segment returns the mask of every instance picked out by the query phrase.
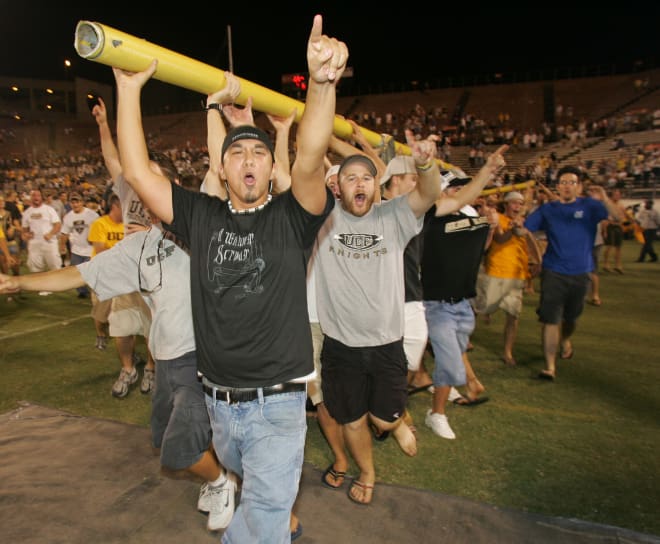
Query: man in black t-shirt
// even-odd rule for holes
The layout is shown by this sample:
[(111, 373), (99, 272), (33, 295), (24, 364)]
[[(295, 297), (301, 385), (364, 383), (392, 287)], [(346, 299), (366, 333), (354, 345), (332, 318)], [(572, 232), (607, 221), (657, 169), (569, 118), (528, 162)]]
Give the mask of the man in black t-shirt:
[[(477, 400), (477, 395), (484, 390), (473, 372), (466, 355), (470, 335), (474, 328), (475, 320), (470, 301), (476, 294), (476, 280), (490, 229), (489, 218), (478, 215), (474, 209), (468, 206), (453, 214), (441, 214), (437, 205), (427, 212), (423, 231), (424, 246), (421, 264), (421, 273), (428, 332), (435, 360), (433, 375), (434, 387), (432, 409), (427, 411), (425, 422), (437, 436), (448, 439), (454, 439), (455, 435), (448, 422), (445, 412), (446, 404), (452, 387), (467, 384), (472, 396), (465, 400), (458, 399), (453, 402), (473, 404), (483, 402), (484, 398)], [(445, 185), (445, 198), (455, 198), (456, 193), (474, 185), (476, 180), (481, 188), (505, 164), (502, 154), (508, 147), (503, 146), (490, 156), (473, 181), (469, 178), (457, 176), (451, 171), (444, 175)]]
[(190, 249), (192, 306), (198, 362), (213, 432), (213, 445), (221, 464), (242, 478), (241, 502), (223, 536), (223, 542), (285, 543), (291, 540), (289, 522), (292, 507), (297, 494), (304, 455), (306, 427), (306, 380), (313, 372), (312, 345), (306, 301), (306, 252), (311, 248), (319, 228), (334, 205), (334, 199), (325, 186), (323, 160), (333, 129), (337, 83), (345, 67), (348, 54), (345, 44), (322, 35), (322, 18), (316, 15), (309, 39), (307, 51), (310, 78), (306, 105), (296, 133), (297, 156), (291, 172), (291, 188), (272, 201), (268, 186), (276, 174), (272, 142), (262, 129), (245, 125), (230, 130), (223, 143), (220, 177), (227, 182), (228, 201), (186, 191), (150, 170), (140, 117), (140, 90), (157, 69), (156, 60), (144, 71), (134, 74), (114, 69), (118, 90), (118, 141), (126, 178), (146, 205)]

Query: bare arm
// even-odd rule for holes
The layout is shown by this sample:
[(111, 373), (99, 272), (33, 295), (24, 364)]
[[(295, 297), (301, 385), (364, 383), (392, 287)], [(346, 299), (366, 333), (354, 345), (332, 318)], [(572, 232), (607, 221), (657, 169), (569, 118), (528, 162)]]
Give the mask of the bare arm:
[(604, 188), (598, 185), (594, 185), (589, 188), (592, 191), (591, 195), (593, 199), (600, 200), (605, 205), (608, 211), (609, 215), (617, 221), (621, 221), (625, 219), (625, 213), (621, 211), (621, 207), (610, 200)]
[(158, 64), (155, 58), (146, 70), (135, 73), (113, 68), (113, 72), (117, 83), (118, 105), (118, 126), (117, 130), (119, 150), (121, 156), (124, 176), (136, 192), (143, 203), (147, 207), (164, 222), (171, 223), (173, 219), (172, 192), (171, 183), (166, 177), (151, 170), (141, 117), (140, 97), (142, 88), (154, 73)]
[(437, 147), (433, 141), (428, 139), (424, 140), (416, 141), (411, 130), (406, 130), (405, 135), (414, 160), (418, 175), (418, 181), (415, 187), (407, 196), (410, 205), (416, 217), (422, 216), (433, 204), (441, 196), (441, 178), (439, 168), (435, 158), (437, 151)]
[(297, 114), (295, 107), (288, 117), (282, 117), (270, 114), (267, 114), (268, 119), (276, 130), (275, 149), (275, 161), (277, 165), (274, 187), (274, 192), (279, 193), (288, 189), (291, 185), (291, 174), (289, 148), (289, 140), (290, 130)]
[(104, 102), (101, 97), (98, 97), (98, 104), (92, 109), (92, 113), (97, 123), (99, 130), (101, 149), (105, 164), (112, 179), (116, 179), (122, 172), (122, 168), (119, 157), (119, 153), (115, 145), (110, 128), (108, 124), (107, 115), (107, 110)]
[(228, 104), (234, 101), (240, 93), (240, 81), (231, 72), (225, 71), (226, 84), (223, 88), (207, 96), (207, 143), (209, 154), (209, 168), (204, 179), (205, 190), (207, 194), (226, 200), (228, 197), (225, 185), (220, 179), (219, 168), (222, 161), (222, 146), (227, 133), (221, 111), (213, 108), (208, 108), (209, 104)]
[(11, 255), (5, 236), (4, 235), (0, 237), (0, 249), (5, 257), (8, 264), (12, 266), (16, 264), (15, 258)]
[(23, 290), (30, 291), (63, 291), (83, 286), (85, 283), (82, 276), (75, 265), (64, 268), (51, 270), (47, 272), (38, 273), (16, 276), (11, 276), (0, 274), (0, 292), (5, 293), (11, 293)]
[(292, 181), (291, 190), (298, 201), (309, 213), (320, 214), (324, 209), (327, 201), (324, 179), (323, 159), (328, 147), (333, 128), (336, 102), (336, 85), (344, 71), (348, 57), (348, 51), (344, 43), (322, 34), (322, 17), (316, 14), (308, 42), (307, 51), (308, 70), (310, 75), (305, 108), (297, 130), (296, 139), (297, 154), (292, 171)]
[(454, 195), (443, 198), (436, 203), (437, 208), (436, 215), (440, 216), (455, 212), (465, 205), (471, 202), (477, 198), (485, 186), (506, 163), (503, 157), (503, 153), (507, 151), (509, 145), (503, 145), (490, 155), (485, 164), (474, 177), (470, 182)]
[(551, 190), (545, 185), (542, 182), (538, 181), (538, 184), (541, 189), (546, 195), (550, 201), (558, 200), (558, 195)]
[(529, 230), (525, 229), (525, 236), (527, 244), (528, 249), (528, 253), (530, 260), (534, 263), (533, 268), (531, 272), (532, 276), (537, 276), (540, 271), (542, 262), (542, 254), (540, 248), (536, 239), (534, 235)]
[(59, 233), (61, 229), (61, 224), (60, 222), (56, 222), (52, 224), (51, 232), (50, 230), (48, 233), (44, 234), (44, 239), (48, 241), (49, 241)]
[(353, 138), (361, 147), (365, 155), (367, 155), (373, 162), (377, 170), (377, 180), (379, 181), (384, 174), (387, 166), (378, 153), (370, 144), (364, 135), (359, 125), (354, 121), (349, 119), (347, 121), (351, 126), (353, 130)]

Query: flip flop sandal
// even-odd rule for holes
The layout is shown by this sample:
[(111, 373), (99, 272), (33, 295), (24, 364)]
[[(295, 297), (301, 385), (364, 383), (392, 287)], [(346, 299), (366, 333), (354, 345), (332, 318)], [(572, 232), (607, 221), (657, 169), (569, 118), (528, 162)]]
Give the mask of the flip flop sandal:
[[(323, 474), (321, 480), (322, 484), (331, 489), (335, 490), (340, 489), (343, 485), (345, 479), (346, 473), (345, 471), (338, 471), (334, 469), (334, 464), (330, 464)], [(328, 480), (328, 475), (336, 483), (340, 480), (339, 485), (334, 485), (330, 484)]]

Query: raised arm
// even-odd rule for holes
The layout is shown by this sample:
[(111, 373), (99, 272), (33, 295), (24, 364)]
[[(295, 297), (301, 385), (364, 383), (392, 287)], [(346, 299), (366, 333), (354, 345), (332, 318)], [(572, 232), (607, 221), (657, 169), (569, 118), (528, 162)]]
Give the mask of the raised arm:
[(445, 196), (436, 203), (437, 208), (436, 215), (445, 215), (455, 212), (465, 205), (474, 201), (481, 192), (485, 186), (506, 163), (502, 154), (508, 150), (509, 145), (503, 145), (490, 155), (485, 164), (474, 177), (470, 182), (452, 196)]
[(117, 137), (122, 163), (124, 177), (136, 192), (146, 207), (163, 221), (170, 224), (173, 219), (173, 212), (171, 183), (164, 175), (158, 174), (150, 168), (147, 148), (142, 124), (140, 100), (141, 90), (144, 85), (155, 72), (158, 60), (154, 59), (145, 71), (133, 73), (115, 68), (113, 70), (117, 84), (118, 109)]
[(220, 178), (219, 169), (222, 159), (222, 147), (227, 131), (222, 116), (226, 104), (231, 104), (240, 93), (240, 80), (230, 72), (226, 71), (225, 76), (226, 83), (223, 88), (207, 96), (206, 106), (207, 116), (207, 144), (209, 155), (209, 168), (204, 179), (204, 190), (207, 194), (219, 197), (225, 201), (228, 197), (226, 189)]
[(553, 201), (559, 199), (558, 195), (541, 182), (537, 180), (537, 183), (539, 187), (546, 195), (547, 196), (549, 201)]
[(289, 147), (290, 136), (290, 130), (298, 110), (294, 108), (289, 117), (282, 117), (270, 114), (266, 115), (276, 131), (275, 146), (275, 161), (277, 165), (273, 189), (274, 193), (280, 193), (288, 189), (291, 185), (291, 175)]
[(108, 123), (106, 106), (102, 98), (98, 96), (98, 104), (92, 109), (92, 113), (99, 128), (100, 143), (105, 165), (109, 172), (111, 179), (115, 180), (122, 172), (122, 168), (117, 148), (114, 142), (110, 128)]
[(379, 180), (384, 174), (387, 166), (380, 156), (378, 152), (373, 148), (364, 135), (359, 125), (355, 121), (348, 119), (347, 121), (351, 126), (353, 130), (353, 140), (360, 145), (363, 151), (372, 161), (376, 167), (377, 171), (377, 179)]
[(431, 140), (427, 139), (417, 141), (411, 131), (407, 129), (405, 133), (408, 145), (410, 147), (412, 156), (415, 162), (415, 167), (418, 174), (418, 181), (414, 188), (407, 196), (410, 205), (415, 215), (419, 217), (425, 213), (441, 195), (441, 177), (438, 165), (435, 159), (437, 152), (437, 145)]
[(625, 215), (619, 206), (610, 200), (604, 188), (601, 186), (595, 184), (590, 187), (591, 193), (591, 197), (602, 202), (606, 207), (610, 216), (616, 220), (621, 221), (625, 219)]
[(326, 192), (324, 180), (324, 168), (323, 159), (328, 147), (333, 128), (336, 102), (336, 85), (344, 71), (348, 57), (348, 50), (344, 43), (322, 34), (322, 17), (316, 14), (308, 41), (307, 52), (308, 70), (310, 75), (305, 108), (296, 133), (296, 158), (292, 170), (292, 192), (300, 204), (310, 213), (319, 214), (324, 210), (326, 203)]

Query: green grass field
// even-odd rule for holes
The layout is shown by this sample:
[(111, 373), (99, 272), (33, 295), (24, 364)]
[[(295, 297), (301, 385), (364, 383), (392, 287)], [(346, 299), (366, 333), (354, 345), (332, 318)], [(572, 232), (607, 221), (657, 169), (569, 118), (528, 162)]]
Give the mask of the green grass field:
[[(411, 397), (410, 409), (418, 429), (418, 454), (414, 459), (404, 455), (392, 439), (374, 445), (377, 481), (431, 490), (485, 502), (496, 506), (613, 525), (660, 536), (660, 342), (658, 338), (660, 287), (660, 264), (634, 263), (640, 247), (634, 240), (624, 242), (624, 275), (601, 273), (602, 307), (586, 306), (573, 341), (575, 354), (572, 360), (559, 361), (557, 382), (551, 384), (534, 379), (543, 365), (540, 334), (535, 312), (538, 295), (526, 296), (515, 354), (519, 366), (508, 368), (500, 361), (504, 315), (496, 313), (488, 326), (480, 320), (472, 340), (476, 348), (469, 355), (491, 401), (476, 407), (449, 406), (448, 417), (458, 439), (450, 441), (435, 437), (423, 422), (432, 397), (424, 392)], [(95, 334), (88, 301), (80, 301), (72, 291), (43, 297), (32, 292), (9, 304), (0, 296), (0, 413), (15, 409), (20, 400), (86, 415), (148, 426), (150, 410), (149, 397), (140, 394), (137, 385), (126, 399), (116, 400), (109, 392), (120, 367), (113, 345), (105, 353), (94, 349)], [(305, 460), (323, 470), (332, 458), (314, 417), (310, 417)]]

